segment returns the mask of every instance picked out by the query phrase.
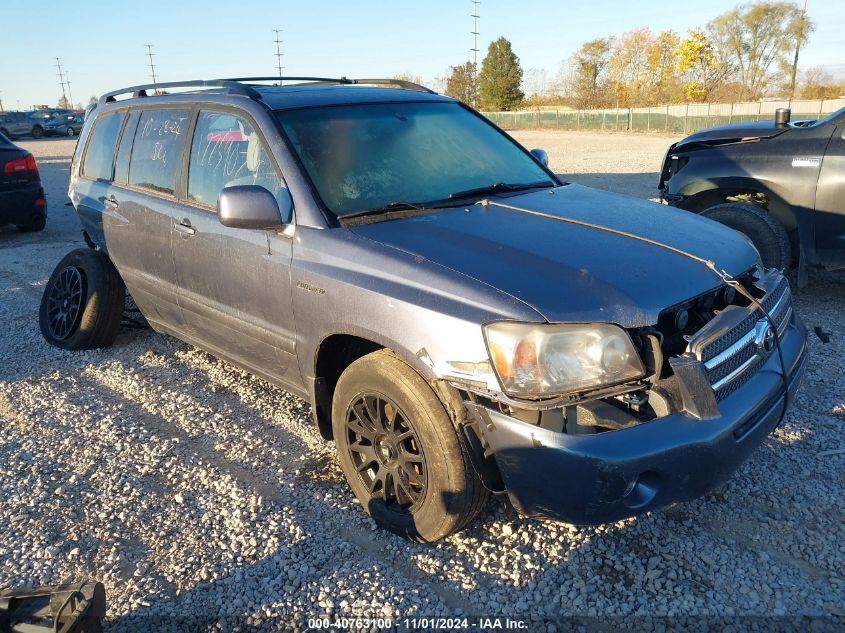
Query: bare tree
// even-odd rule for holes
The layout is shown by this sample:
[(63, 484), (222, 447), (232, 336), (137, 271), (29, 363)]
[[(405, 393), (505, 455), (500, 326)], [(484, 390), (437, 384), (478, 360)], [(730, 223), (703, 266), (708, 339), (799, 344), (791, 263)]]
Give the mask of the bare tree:
[(579, 107), (595, 107), (606, 104), (607, 98), (605, 91), (607, 83), (607, 71), (610, 60), (613, 42), (613, 38), (598, 38), (584, 43), (573, 55), (571, 60), (573, 73), (571, 87), (575, 104)]
[(764, 94), (769, 87), (777, 82), (787, 66), (787, 56), (794, 51), (798, 41), (804, 39), (812, 28), (812, 23), (804, 17), (799, 7), (791, 2), (758, 2), (739, 6), (721, 15), (708, 23), (707, 30), (718, 63), (731, 68), (742, 88), (739, 98), (756, 98)]

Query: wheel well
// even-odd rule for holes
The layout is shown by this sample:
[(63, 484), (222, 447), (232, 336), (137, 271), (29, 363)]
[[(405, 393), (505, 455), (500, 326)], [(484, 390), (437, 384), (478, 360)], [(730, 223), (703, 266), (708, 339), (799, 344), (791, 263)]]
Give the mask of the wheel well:
[(354, 361), (368, 354), (383, 348), (383, 346), (367, 339), (350, 335), (336, 334), (328, 337), (322, 341), (317, 351), (315, 360), (314, 411), (315, 418), (322, 436), (327, 439), (332, 439), (332, 429), (331, 414), (333, 394), (338, 381), (344, 370)]
[(699, 213), (713, 206), (727, 202), (745, 202), (755, 204), (765, 209), (777, 220), (782, 224), (789, 234), (798, 228), (796, 216), (790, 205), (775, 194), (749, 188), (736, 188), (734, 189), (714, 189), (703, 191), (688, 198), (682, 203), (681, 208)]

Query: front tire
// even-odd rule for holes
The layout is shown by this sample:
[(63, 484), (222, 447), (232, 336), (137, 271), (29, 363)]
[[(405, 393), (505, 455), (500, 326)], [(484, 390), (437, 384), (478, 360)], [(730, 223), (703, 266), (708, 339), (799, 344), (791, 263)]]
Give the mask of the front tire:
[(783, 270), (789, 267), (791, 263), (791, 246), (789, 238), (783, 225), (766, 210), (754, 204), (748, 203), (733, 202), (718, 205), (705, 210), (701, 215), (726, 225), (742, 233), (751, 240), (758, 251), (765, 267)]
[(462, 529), (475, 519), (486, 503), (488, 495), (463, 448), (450, 418), (440, 400), (427, 382), (413, 369), (392, 352), (382, 349), (356, 360), (342, 374), (335, 389), (332, 411), (333, 430), (340, 463), (350, 487), (364, 509), (382, 527), (407, 538), (423, 542), (436, 541)]
[(70, 350), (81, 350), (107, 347), (113, 343), (120, 329), (125, 297), (125, 287), (119, 274), (106, 255), (88, 248), (81, 248), (68, 253), (55, 268), (45, 288), (40, 305), (39, 324), (43, 336), (48, 343), (60, 348)]

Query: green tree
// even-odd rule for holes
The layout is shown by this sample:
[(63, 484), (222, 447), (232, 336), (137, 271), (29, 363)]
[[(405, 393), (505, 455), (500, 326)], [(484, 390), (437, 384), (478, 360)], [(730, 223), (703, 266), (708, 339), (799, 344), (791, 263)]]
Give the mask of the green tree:
[(487, 54), (483, 61), (478, 80), (479, 86), (480, 105), (483, 110), (494, 111), (506, 111), (516, 109), (521, 103), (524, 97), (521, 87), (523, 73), (519, 59), (513, 51), (511, 44), (506, 38), (501, 37), (490, 44)]
[(464, 65), (451, 67), (450, 74), (446, 81), (446, 87), (444, 93), (449, 96), (471, 105), (476, 105), (478, 97), (478, 81), (476, 75), (475, 64), (467, 61)]
[(713, 48), (712, 44), (705, 33), (699, 29), (693, 29), (689, 31), (688, 37), (681, 42), (675, 53), (677, 57), (677, 69), (682, 79), (685, 99), (689, 101), (707, 101), (716, 85), (724, 75), (724, 66), (720, 65)]
[(772, 86), (789, 84), (785, 74), (791, 72), (791, 55), (799, 44), (804, 43), (814, 26), (795, 3), (776, 1), (772, 2), (758, 2), (739, 6), (719, 16), (707, 24), (707, 29), (715, 57), (721, 65), (729, 67), (742, 88), (739, 98), (759, 98)]

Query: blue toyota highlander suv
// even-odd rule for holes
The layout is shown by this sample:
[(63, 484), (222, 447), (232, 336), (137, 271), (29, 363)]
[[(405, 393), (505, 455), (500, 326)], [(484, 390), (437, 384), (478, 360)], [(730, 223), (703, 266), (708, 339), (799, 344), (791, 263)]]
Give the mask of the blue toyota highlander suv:
[(336, 445), (338, 458), (353, 494), (380, 525), (411, 538), (434, 541), (468, 525), (493, 493), (506, 499), (521, 513), (580, 523), (608, 522), (697, 497), (727, 479), (777, 425), (800, 382), (805, 363), (805, 330), (793, 306), (789, 285), (778, 270), (764, 270), (752, 243), (728, 227), (673, 208), (563, 182), (548, 169), (543, 151), (529, 151), (465, 104), (404, 81), (295, 78), (279, 87), (257, 78), (160, 84), (154, 88), (187, 92), (159, 95), (146, 85), (108, 93), (88, 115), (72, 163), (69, 192), (90, 247), (73, 251), (58, 264), (45, 289), (39, 318), (48, 342), (68, 350), (108, 346), (118, 333), (126, 290), (154, 329), (202, 348), (308, 400), (318, 429)]

